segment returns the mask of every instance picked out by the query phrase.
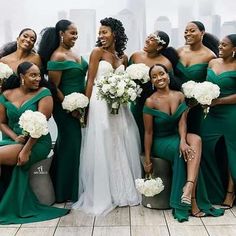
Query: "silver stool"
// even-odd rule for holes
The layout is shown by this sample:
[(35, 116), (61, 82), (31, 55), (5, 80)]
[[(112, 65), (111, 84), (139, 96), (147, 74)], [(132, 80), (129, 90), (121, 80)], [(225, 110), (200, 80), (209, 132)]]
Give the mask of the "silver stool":
[(41, 203), (47, 205), (52, 205), (55, 201), (55, 195), (53, 185), (50, 176), (49, 172), (53, 156), (53, 151), (51, 151), (46, 159), (43, 160), (36, 163), (30, 168), (29, 177), (31, 187), (36, 196), (40, 202)]
[(160, 193), (152, 197), (147, 197), (143, 195), (142, 196), (142, 205), (145, 207), (157, 209), (170, 209), (170, 204), (169, 206), (171, 189), (172, 177), (172, 167), (170, 162), (166, 160), (158, 158), (159, 157), (152, 157), (151, 159), (153, 166), (153, 176), (155, 177), (159, 177), (162, 179), (164, 186), (164, 190)]

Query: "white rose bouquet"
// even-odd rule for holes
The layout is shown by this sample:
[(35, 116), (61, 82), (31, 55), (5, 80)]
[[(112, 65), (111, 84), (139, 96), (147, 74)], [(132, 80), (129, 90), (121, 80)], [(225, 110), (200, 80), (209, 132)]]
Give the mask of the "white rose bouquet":
[(0, 92), (1, 90), (2, 85), (4, 81), (4, 80), (9, 78), (13, 73), (13, 71), (8, 65), (1, 62), (0, 63)]
[(148, 82), (150, 79), (149, 74), (149, 70), (150, 68), (143, 63), (139, 63), (137, 64), (133, 64), (127, 67), (126, 71), (132, 80), (139, 81), (143, 84)]
[(80, 114), (80, 123), (82, 128), (84, 128), (86, 126), (85, 123), (85, 109), (88, 105), (89, 104), (89, 100), (88, 97), (81, 93), (74, 92), (70, 94), (65, 96), (63, 101), (62, 104), (63, 109), (67, 110), (67, 111), (71, 112), (75, 110), (78, 110)]
[(197, 103), (201, 104), (204, 108), (204, 114), (205, 114), (204, 118), (205, 118), (210, 108), (209, 106), (211, 105), (213, 99), (216, 99), (220, 94), (220, 90), (219, 86), (208, 81), (205, 81), (201, 83), (197, 83), (193, 81), (188, 81), (182, 85), (182, 89), (185, 96), (190, 99), (193, 98)]
[(160, 193), (160, 192), (164, 190), (164, 187), (162, 179), (158, 177), (156, 178), (152, 178), (150, 175), (148, 178), (142, 179), (136, 179), (135, 181), (136, 189), (142, 194), (147, 197), (152, 197)]
[(136, 84), (125, 71), (121, 73), (117, 74), (116, 73), (112, 73), (102, 76), (96, 83), (96, 85), (98, 89), (97, 95), (99, 99), (105, 100), (111, 108), (111, 114), (118, 114), (118, 111), (121, 104), (126, 104), (131, 101), (135, 101), (138, 95), (139, 97), (140, 95), (142, 90), (139, 85)]
[(45, 115), (42, 113), (38, 111), (35, 111), (27, 110), (20, 116), (19, 120), (19, 124), (20, 126), (23, 130), (23, 134), (26, 136), (30, 136), (33, 138), (39, 138), (43, 135), (49, 134), (48, 133), (48, 123)]

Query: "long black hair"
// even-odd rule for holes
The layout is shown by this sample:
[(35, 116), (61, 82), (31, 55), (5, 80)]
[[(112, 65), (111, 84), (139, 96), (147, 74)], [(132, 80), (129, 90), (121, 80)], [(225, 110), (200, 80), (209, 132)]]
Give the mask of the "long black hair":
[(41, 39), (40, 40), (38, 48), (38, 54), (39, 54), (41, 58), (44, 71), (45, 74), (47, 71), (47, 62), (49, 61), (52, 54), (59, 46), (60, 44), (60, 31), (65, 32), (72, 23), (71, 21), (64, 19), (59, 21), (58, 21), (55, 26), (56, 27), (48, 27), (44, 29), (40, 32)]
[[(0, 48), (0, 58), (1, 58), (10, 54), (16, 51), (17, 49), (17, 43), (18, 42), (15, 41), (7, 43)], [(22, 30), (21, 31), (18, 36), (19, 37), (26, 31), (32, 31), (35, 35), (35, 43), (37, 39), (37, 35), (36, 33), (33, 29), (29, 28), (25, 28)]]
[[(124, 55), (124, 51), (126, 48), (126, 46), (128, 39), (125, 33), (125, 30), (121, 21), (111, 17), (109, 17), (102, 19), (100, 22), (102, 26), (106, 26), (110, 27), (115, 36), (115, 50), (118, 54), (119, 58), (120, 57)], [(96, 46), (101, 46), (101, 42), (99, 38), (98, 39), (96, 43)]]
[(204, 34), (203, 37), (202, 42), (204, 46), (205, 46), (215, 53), (216, 56), (218, 56), (219, 52), (218, 45), (219, 47), (219, 39), (214, 35), (207, 32), (206, 33), (205, 31), (205, 27), (203, 23), (199, 21), (191, 21), (191, 23), (195, 24), (201, 32), (205, 32)]

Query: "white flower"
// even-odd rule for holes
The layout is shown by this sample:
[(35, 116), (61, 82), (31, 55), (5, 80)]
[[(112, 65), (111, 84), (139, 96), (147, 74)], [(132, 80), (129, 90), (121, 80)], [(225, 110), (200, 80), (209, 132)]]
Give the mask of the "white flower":
[(194, 96), (194, 89), (197, 84), (197, 83), (191, 80), (187, 82), (182, 85), (182, 89), (185, 96), (185, 97), (189, 98), (193, 98)]
[(8, 65), (1, 62), (0, 63), (0, 79), (6, 79), (10, 77), (13, 73), (13, 71)]
[(33, 138), (38, 138), (44, 135), (48, 134), (48, 123), (45, 115), (40, 112), (36, 111), (27, 110), (20, 116), (19, 120), (19, 124), (21, 128)]
[(199, 83), (195, 86), (194, 91), (194, 98), (202, 105), (211, 105), (212, 100), (217, 98), (220, 94), (220, 90), (219, 86), (210, 82), (206, 81), (205, 82)]
[(142, 82), (140, 83), (145, 83), (149, 81), (150, 80), (149, 75), (149, 70), (150, 68), (143, 63), (139, 63), (137, 64), (133, 64), (127, 67), (126, 71), (128, 75), (129, 75), (132, 80), (138, 80)]
[(160, 192), (164, 190), (164, 186), (162, 181), (161, 178), (157, 177), (159, 178), (144, 179), (136, 179), (135, 182), (136, 188), (139, 192), (147, 197), (151, 197), (155, 195), (160, 193)]
[(74, 92), (70, 94), (65, 96), (63, 101), (62, 104), (63, 109), (67, 110), (71, 112), (75, 110), (80, 108), (84, 108), (88, 106), (89, 100), (84, 94), (80, 93), (79, 93)]

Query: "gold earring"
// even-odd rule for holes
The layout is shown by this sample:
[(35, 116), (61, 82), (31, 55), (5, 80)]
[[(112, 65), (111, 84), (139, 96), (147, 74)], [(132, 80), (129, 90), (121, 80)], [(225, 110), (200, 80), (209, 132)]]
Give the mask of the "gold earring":
[(234, 50), (232, 53), (232, 58), (236, 58), (235, 57), (236, 52)]

